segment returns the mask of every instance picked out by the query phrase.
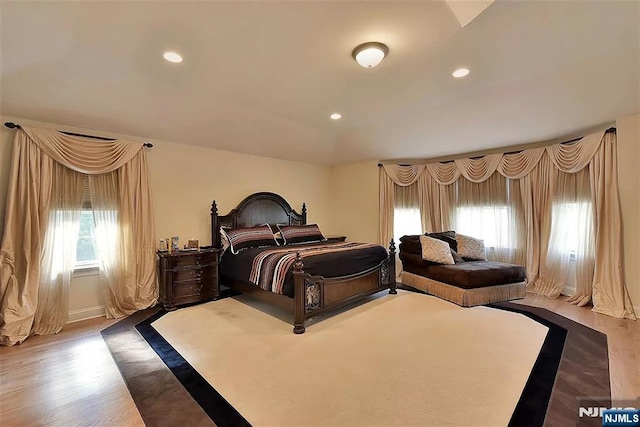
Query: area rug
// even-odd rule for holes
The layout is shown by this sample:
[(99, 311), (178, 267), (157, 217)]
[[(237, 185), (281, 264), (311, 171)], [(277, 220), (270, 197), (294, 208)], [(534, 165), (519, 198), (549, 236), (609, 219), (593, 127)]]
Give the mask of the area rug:
[[(147, 425), (169, 425), (168, 418), (153, 418), (157, 412), (195, 415), (193, 425), (288, 425), (531, 425), (576, 423), (575, 399), (580, 386), (574, 382), (571, 370), (586, 362), (584, 353), (575, 361), (568, 352), (573, 328), (577, 326), (597, 335), (593, 348), (600, 363), (588, 367), (599, 388), (589, 391), (589, 396), (609, 396), (606, 340), (601, 334), (558, 316), (569, 324), (562, 327), (544, 317), (550, 312), (507, 303), (491, 308), (464, 309), (425, 295), (401, 293), (399, 297), (385, 296), (313, 324), (302, 337), (291, 334), (289, 324), (249, 305), (240, 297), (186, 308), (165, 315), (163, 311), (144, 313), (126, 325), (117, 324), (102, 332)], [(162, 369), (128, 372), (134, 364), (131, 359), (165, 363), (164, 372), (173, 373), (174, 384), (162, 384), (150, 379), (155, 385), (140, 396), (141, 377), (157, 377)], [(143, 336), (155, 349), (148, 358), (128, 357), (127, 340), (145, 342)], [(284, 369), (276, 382), (264, 378)], [(176, 391), (168, 392), (179, 383), (187, 399)], [(593, 342), (592, 336), (581, 335), (578, 339)], [(122, 336), (125, 329), (138, 338)], [(566, 393), (559, 392), (565, 380)], [(246, 342), (237, 341), (237, 336), (243, 336)], [(135, 323), (141, 334), (130, 327)], [(155, 326), (168, 337), (160, 336)], [(136, 352), (144, 347), (137, 342)], [(117, 335), (111, 328), (121, 328)], [(118, 334), (119, 342), (111, 342)]]

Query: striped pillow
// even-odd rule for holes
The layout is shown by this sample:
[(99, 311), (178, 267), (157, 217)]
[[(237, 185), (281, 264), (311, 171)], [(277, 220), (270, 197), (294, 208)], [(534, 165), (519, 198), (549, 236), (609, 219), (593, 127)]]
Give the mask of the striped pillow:
[(242, 249), (251, 247), (274, 246), (278, 244), (268, 223), (260, 226), (254, 227), (231, 229), (229, 230), (221, 229), (221, 232), (226, 235), (232, 253), (236, 254)]
[(306, 243), (323, 241), (326, 240), (319, 228), (315, 223), (310, 225), (295, 226), (277, 225), (284, 240), (284, 244)]

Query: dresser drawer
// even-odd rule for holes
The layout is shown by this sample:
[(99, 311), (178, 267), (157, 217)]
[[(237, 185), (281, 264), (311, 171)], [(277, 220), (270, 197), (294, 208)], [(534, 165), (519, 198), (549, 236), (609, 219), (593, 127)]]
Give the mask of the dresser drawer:
[(193, 266), (208, 265), (216, 263), (217, 252), (215, 253), (196, 253), (185, 255), (173, 257), (168, 260), (168, 268), (176, 268)]
[(202, 302), (210, 300), (219, 296), (218, 279), (218, 261), (220, 250), (211, 248), (205, 248), (198, 251), (181, 251), (173, 253), (158, 252), (159, 261), (158, 266), (159, 303), (167, 310), (173, 310), (182, 305)]
[(189, 297), (200, 296), (214, 296), (214, 289), (212, 281), (193, 281), (191, 282), (185, 282), (173, 285), (173, 297), (177, 299)]
[(213, 264), (201, 266), (194, 266), (186, 268), (180, 268), (174, 269), (173, 278), (175, 284), (185, 281), (200, 280), (210, 280), (216, 276), (217, 270)]

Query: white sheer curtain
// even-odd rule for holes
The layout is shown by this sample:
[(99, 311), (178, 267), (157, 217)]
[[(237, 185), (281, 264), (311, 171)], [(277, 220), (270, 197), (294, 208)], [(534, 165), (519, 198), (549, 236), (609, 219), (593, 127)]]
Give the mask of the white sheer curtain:
[(76, 256), (76, 252), (83, 192), (84, 175), (69, 169), (53, 161), (52, 166), (52, 191), (48, 224), (46, 230), (40, 266), (41, 272), (38, 291), (38, 301), (31, 334), (50, 334), (59, 332), (68, 320), (69, 304), (68, 296), (70, 283)]
[(121, 254), (127, 251), (119, 232), (118, 213), (118, 182), (116, 172), (105, 174), (89, 176), (89, 180), (94, 221), (95, 225), (95, 235), (100, 266), (100, 276), (106, 303), (107, 318), (117, 318), (119, 312), (117, 298), (115, 297), (118, 293), (117, 285), (123, 281), (123, 272), (119, 262)]
[(555, 183), (552, 189), (551, 222), (548, 245), (540, 270), (540, 276), (535, 286), (536, 292), (552, 297), (556, 297), (567, 290), (571, 295), (570, 301), (580, 305), (585, 305), (590, 301), (592, 293), (592, 286), (595, 262), (594, 222), (588, 170), (586, 168), (581, 171), (570, 174), (556, 171)]
[[(147, 180), (140, 180), (136, 171), (140, 169), (139, 163), (143, 163), (146, 170), (146, 159), (142, 155), (134, 158), (127, 164), (113, 172), (89, 176), (91, 199), (94, 217), (97, 247), (101, 266), (100, 271), (105, 297), (107, 318), (118, 318), (155, 304), (157, 297), (157, 288), (155, 284), (155, 248), (153, 212), (149, 212), (150, 198), (150, 188)], [(140, 187), (145, 188), (143, 192), (138, 191)]]

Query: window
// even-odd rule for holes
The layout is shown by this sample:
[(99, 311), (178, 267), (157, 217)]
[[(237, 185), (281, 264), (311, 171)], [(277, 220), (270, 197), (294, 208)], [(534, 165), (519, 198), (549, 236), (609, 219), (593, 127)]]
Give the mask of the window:
[(422, 233), (421, 217), (419, 208), (400, 208), (396, 207), (394, 210), (394, 240), (398, 243), (400, 237), (407, 235), (416, 235)]
[(98, 259), (95, 235), (95, 226), (93, 212), (90, 210), (82, 210), (80, 217), (80, 224), (76, 252), (75, 269), (81, 268), (94, 267), (98, 265)]
[(418, 186), (417, 182), (408, 186), (395, 186), (394, 221), (394, 239), (397, 243), (403, 235), (416, 235), (422, 233), (422, 225), (419, 206)]
[(569, 260), (574, 261), (576, 257), (583, 249), (591, 237), (592, 221), (592, 205), (590, 201), (575, 201), (573, 202), (558, 202), (554, 203), (552, 211), (552, 242), (554, 249), (557, 253), (564, 254), (569, 256)]
[(454, 190), (453, 207), (450, 219), (452, 228), (458, 233), (482, 239), (485, 246), (487, 259), (494, 261), (523, 264), (525, 255), (523, 240), (525, 232), (524, 221), (524, 216), (522, 212), (520, 191), (518, 182), (504, 177), (498, 173), (494, 173), (489, 179), (479, 183), (469, 181), (462, 177), (455, 184)]
[(508, 227), (511, 217), (510, 208), (507, 206), (497, 206), (493, 207), (485, 206), (479, 206), (475, 207), (460, 207), (455, 210), (455, 214), (456, 232), (478, 238), (483, 239), (486, 248), (510, 248), (516, 237), (511, 235), (512, 227)]

